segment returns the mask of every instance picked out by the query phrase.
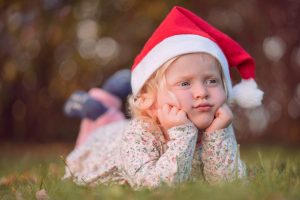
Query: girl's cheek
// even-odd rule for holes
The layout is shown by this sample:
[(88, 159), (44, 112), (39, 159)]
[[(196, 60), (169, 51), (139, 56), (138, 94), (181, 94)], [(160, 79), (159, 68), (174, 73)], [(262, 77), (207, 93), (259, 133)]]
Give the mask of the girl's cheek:
[(183, 111), (187, 112), (191, 109), (192, 109), (193, 104), (193, 100), (191, 96), (190, 95), (185, 93), (186, 94), (179, 94), (177, 95), (180, 106), (180, 109), (185, 110)]
[(220, 102), (221, 100), (221, 105), (223, 105), (227, 100), (226, 94), (224, 90), (222, 90), (220, 100), (221, 98)]

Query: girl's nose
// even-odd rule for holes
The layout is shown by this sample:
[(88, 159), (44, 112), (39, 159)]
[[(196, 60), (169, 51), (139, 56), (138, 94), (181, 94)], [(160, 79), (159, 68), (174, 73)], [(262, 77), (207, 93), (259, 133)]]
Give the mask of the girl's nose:
[(206, 99), (208, 96), (208, 92), (207, 87), (203, 84), (199, 83), (199, 84), (194, 85), (193, 92), (194, 98), (197, 99)]

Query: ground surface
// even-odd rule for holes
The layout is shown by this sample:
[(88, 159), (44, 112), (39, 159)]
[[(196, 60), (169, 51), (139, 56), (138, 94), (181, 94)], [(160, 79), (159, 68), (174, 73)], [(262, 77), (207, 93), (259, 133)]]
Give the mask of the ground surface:
[(290, 199), (300, 199), (300, 149), (289, 148), (277, 146), (253, 146), (241, 148), (241, 156), (248, 166), (249, 172), (249, 176), (247, 181), (230, 183), (225, 185), (211, 186), (202, 182), (188, 183), (175, 188), (163, 187), (152, 191), (146, 190), (135, 192), (128, 187), (120, 186), (100, 186), (92, 188), (78, 186), (69, 181), (60, 181), (64, 171), (64, 163), (60, 156), (66, 156), (68, 152), (72, 150), (72, 145), (68, 144), (49, 144), (45, 145), (29, 144), (22, 145), (18, 144), (0, 144), (0, 199), (15, 199), (19, 200), (26, 199), (106, 199), (192, 199), (256, 199), (275, 199), (279, 200)]

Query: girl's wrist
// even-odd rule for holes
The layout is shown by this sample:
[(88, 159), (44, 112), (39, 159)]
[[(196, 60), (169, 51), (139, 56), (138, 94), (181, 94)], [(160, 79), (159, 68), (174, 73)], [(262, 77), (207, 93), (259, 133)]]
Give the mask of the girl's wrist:
[(191, 123), (191, 124), (193, 123), (189, 120), (184, 121), (186, 122), (179, 123), (171, 124), (164, 128), (167, 130), (169, 130), (173, 128), (178, 127), (185, 126)]
[(230, 132), (230, 124), (229, 126), (224, 128), (212, 131), (204, 131), (202, 136), (202, 140), (207, 142), (212, 141), (218, 141), (222, 140), (226, 138)]
[(221, 130), (226, 129), (229, 125), (221, 127), (208, 127), (207, 130), (206, 128), (204, 132), (208, 134)]
[[(167, 129), (168, 134), (170, 137), (170, 139), (174, 139), (180, 137), (182, 137), (184, 135), (191, 135), (198, 134), (198, 130), (197, 127), (191, 122), (189, 121), (184, 124), (179, 125), (171, 127), (172, 128)], [(182, 134), (185, 133), (187, 134)]]

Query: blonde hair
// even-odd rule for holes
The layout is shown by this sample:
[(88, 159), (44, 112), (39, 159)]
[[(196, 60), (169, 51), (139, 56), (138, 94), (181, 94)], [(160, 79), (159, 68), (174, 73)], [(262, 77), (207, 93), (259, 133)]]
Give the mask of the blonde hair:
[[(167, 88), (166, 73), (169, 66), (182, 55), (180, 55), (169, 60), (160, 67), (158, 69), (148, 80), (144, 85), (139, 94), (135, 96), (133, 95), (129, 96), (128, 100), (129, 106), (129, 112), (133, 118), (139, 118), (144, 120), (148, 122), (153, 125), (154, 129), (158, 128), (160, 124), (159, 123), (156, 116), (151, 110), (157, 99), (157, 95), (158, 91), (163, 91), (167, 92), (170, 97), (176, 101), (177, 100), (176, 96)], [(205, 55), (209, 55), (210, 57), (214, 59), (219, 68), (221, 73), (221, 77), (223, 84), (223, 86), (227, 96), (228, 94), (223, 72), (222, 68), (218, 60), (214, 57), (209, 54), (205, 53), (201, 53), (200, 56), (204, 59)]]
[(151, 124), (152, 129), (156, 129), (159, 127), (159, 123), (156, 116), (151, 110), (151, 109), (156, 102), (157, 96), (158, 91), (162, 91), (166, 89), (167, 85), (165, 73), (167, 69), (177, 58), (176, 56), (165, 63), (160, 67), (158, 69), (148, 80), (144, 85), (138, 95), (134, 96), (135, 95), (130, 95), (128, 99), (129, 107), (129, 112), (133, 118), (139, 118)]

